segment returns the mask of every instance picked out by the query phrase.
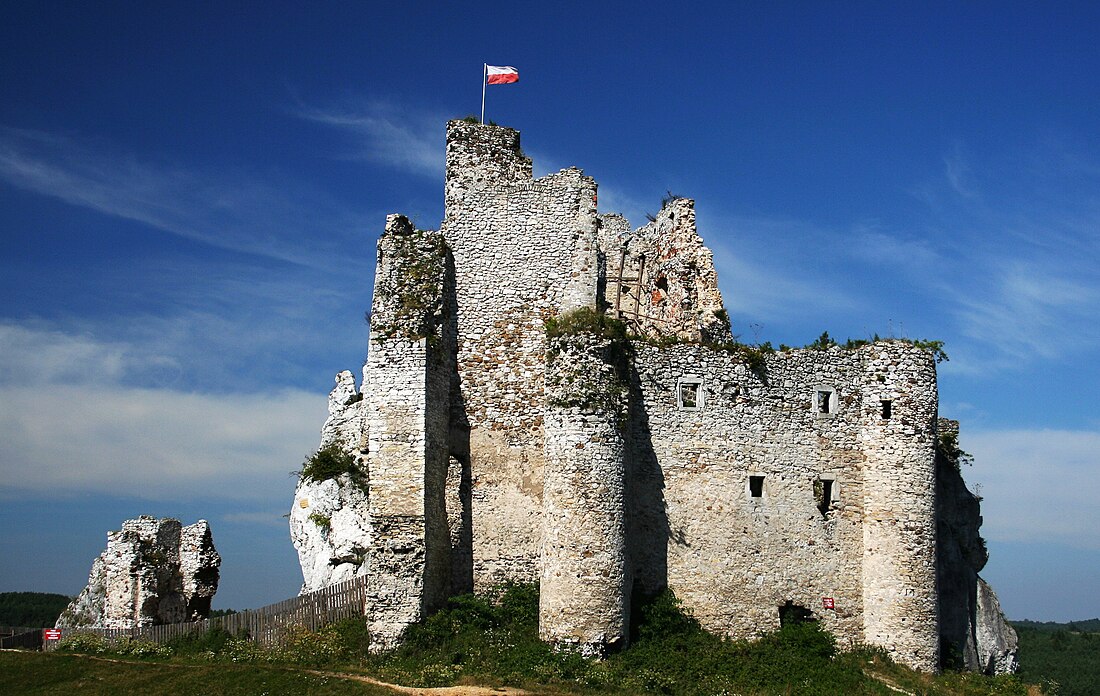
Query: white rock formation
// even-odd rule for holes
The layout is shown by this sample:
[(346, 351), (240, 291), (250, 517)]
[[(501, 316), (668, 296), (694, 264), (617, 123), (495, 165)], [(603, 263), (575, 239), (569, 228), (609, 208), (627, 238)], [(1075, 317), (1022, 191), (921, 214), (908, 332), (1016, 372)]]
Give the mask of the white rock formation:
[(57, 627), (90, 626), (108, 628), (123, 628), (192, 621), (207, 617), (218, 583), (221, 558), (214, 547), (208, 523), (204, 519), (184, 528), (176, 519), (144, 516), (123, 522), (122, 530), (109, 532), (107, 548), (93, 563), (87, 586), (59, 617)]
[[(318, 482), (304, 477), (298, 481), (290, 514), (291, 538), (298, 553), (304, 580), (301, 592), (310, 592), (344, 580), (366, 575), (368, 571), (367, 554), (372, 536), (369, 526), (368, 501), (365, 486), (347, 474)], [(329, 398), (329, 417), (322, 430), (321, 447), (336, 445), (356, 456), (357, 465), (362, 466), (366, 444), (365, 424), (363, 416), (365, 402), (356, 387), (354, 377), (350, 371), (343, 371), (336, 376), (336, 384)]]

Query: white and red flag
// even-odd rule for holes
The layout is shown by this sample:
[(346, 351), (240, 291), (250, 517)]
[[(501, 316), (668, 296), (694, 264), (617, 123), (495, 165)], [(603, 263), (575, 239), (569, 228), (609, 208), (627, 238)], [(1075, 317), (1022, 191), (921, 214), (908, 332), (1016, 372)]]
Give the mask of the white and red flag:
[(486, 84), (504, 84), (515, 83), (519, 81), (519, 74), (516, 68), (509, 66), (496, 66), (486, 65)]

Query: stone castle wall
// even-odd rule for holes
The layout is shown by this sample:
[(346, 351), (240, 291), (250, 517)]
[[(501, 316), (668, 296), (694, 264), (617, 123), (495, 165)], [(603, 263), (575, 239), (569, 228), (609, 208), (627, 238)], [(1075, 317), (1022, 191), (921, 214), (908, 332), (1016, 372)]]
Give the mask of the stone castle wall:
[[(803, 607), (842, 640), (885, 645), (909, 664), (935, 664), (937, 649), (935, 580), (926, 576), (935, 552), (930, 482), (935, 436), (935, 378), (931, 355), (896, 341), (852, 350), (799, 350), (768, 355), (765, 369), (753, 371), (738, 355), (693, 344), (662, 348), (636, 343), (637, 391), (644, 417), (631, 418), (628, 489), (629, 536), (634, 575), (642, 588), (651, 592), (667, 583), (708, 629), (741, 639), (778, 628), (782, 606)], [(868, 601), (900, 608), (865, 630)], [(898, 635), (913, 633), (923, 629), (920, 645), (899, 647)], [(869, 514), (891, 526), (885, 533), (867, 529)], [(683, 403), (683, 386), (697, 390), (693, 405)], [(882, 400), (891, 400), (890, 418), (882, 418)], [(914, 441), (901, 443), (894, 430), (906, 434)]]
[(520, 152), (518, 133), (510, 129), (455, 121), (448, 124), (447, 143), (446, 216), (441, 230), (454, 257), (460, 411), (466, 427), (455, 433), (455, 450), (469, 453), (471, 503), (476, 517), (472, 531), (473, 581), (480, 588), (510, 580), (537, 581), (544, 463), (542, 443), (544, 353), (547, 349), (543, 322), (566, 306), (595, 299), (596, 183), (575, 168), (533, 180), (530, 161)]
[[(854, 349), (795, 350), (750, 357), (734, 346), (710, 251), (696, 233), (693, 201), (671, 196), (651, 223), (633, 231), (622, 216), (596, 213), (596, 183), (576, 168), (534, 179), (515, 130), (455, 121), (447, 125), (446, 215), (439, 233), (417, 231), (401, 216), (391, 216), (379, 245), (370, 349), (361, 393), (349, 372), (338, 377), (323, 438), (342, 442), (361, 459), (370, 492), (359, 501), (339, 479), (298, 493), (291, 524), (303, 563), (323, 554), (334, 571), (370, 575), (370, 613), (376, 649), (394, 644), (403, 628), (437, 607), (449, 593), (513, 582), (541, 581), (540, 632), (544, 639), (597, 654), (628, 639), (630, 596), (671, 588), (706, 629), (744, 639), (777, 629), (784, 617), (817, 619), (843, 642), (880, 644), (901, 662), (926, 670), (938, 669), (940, 637), (936, 510), (937, 393), (933, 355), (902, 341), (884, 341)], [(336, 553), (334, 528), (323, 549), (307, 550), (306, 505), (364, 517), (346, 536), (369, 548), (358, 566)], [(547, 340), (546, 321), (578, 307), (621, 317), (639, 338), (605, 335), (591, 326)], [(314, 581), (326, 581), (313, 561)]]

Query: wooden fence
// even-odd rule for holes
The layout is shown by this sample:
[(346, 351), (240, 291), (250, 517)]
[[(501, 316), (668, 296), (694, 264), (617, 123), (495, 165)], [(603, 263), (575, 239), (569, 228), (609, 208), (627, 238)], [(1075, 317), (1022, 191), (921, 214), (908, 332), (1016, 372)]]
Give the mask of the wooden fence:
[(38, 649), (42, 647), (42, 628), (20, 627), (12, 627), (2, 626), (0, 629), (0, 648), (11, 649), (11, 648)]
[[(112, 639), (127, 637), (162, 643), (184, 635), (200, 633), (219, 627), (235, 635), (247, 637), (264, 645), (277, 645), (290, 627), (302, 627), (313, 631), (345, 618), (362, 617), (366, 614), (366, 577), (359, 577), (329, 586), (323, 589), (260, 608), (195, 622), (138, 627), (123, 629), (91, 628), (66, 628), (62, 630), (62, 637), (76, 633), (91, 633)], [(56, 647), (58, 640), (45, 640), (44, 649), (50, 650)]]

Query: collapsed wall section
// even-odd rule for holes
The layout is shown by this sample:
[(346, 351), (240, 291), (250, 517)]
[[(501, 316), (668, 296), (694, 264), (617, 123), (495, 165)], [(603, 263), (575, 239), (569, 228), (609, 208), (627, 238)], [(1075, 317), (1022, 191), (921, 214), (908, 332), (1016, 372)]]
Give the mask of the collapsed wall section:
[(194, 621), (207, 617), (218, 584), (220, 557), (214, 548), (208, 523), (204, 520), (185, 527), (177, 519), (142, 516), (124, 521), (121, 530), (108, 532), (106, 550), (94, 561), (87, 586), (59, 617), (56, 627), (77, 627), (86, 626), (124, 629), (162, 624)]
[(453, 366), (454, 336), (447, 318), (453, 311), (445, 291), (454, 270), (441, 234), (416, 230), (404, 216), (390, 216), (379, 244), (371, 322), (371, 346), (367, 366), (370, 382), (366, 413), (368, 439), (369, 517), (373, 538), (369, 551), (368, 616), (372, 650), (393, 648), (406, 627), (441, 605), (448, 595), (451, 574), (449, 537), (445, 493), (448, 464), (449, 399)]
[(509, 128), (452, 121), (447, 128), (446, 215), (441, 230), (454, 256), (458, 338), (457, 369), (466, 443), (469, 459), (472, 516), (473, 579), (478, 588), (505, 582), (538, 580), (538, 551), (542, 530), (541, 515), (544, 454), (542, 447), (545, 334), (544, 322), (567, 307), (594, 305), (596, 289), (596, 183), (577, 169), (569, 169), (533, 180), (530, 160), (520, 151), (519, 134)]
[(724, 309), (712, 253), (697, 233), (693, 199), (671, 196), (649, 223), (631, 233), (623, 233), (619, 216), (602, 216), (600, 237), (603, 266), (604, 289), (602, 297), (609, 312), (629, 323), (633, 333), (653, 338), (668, 337), (712, 344), (729, 343), (732, 339), (728, 316)]

